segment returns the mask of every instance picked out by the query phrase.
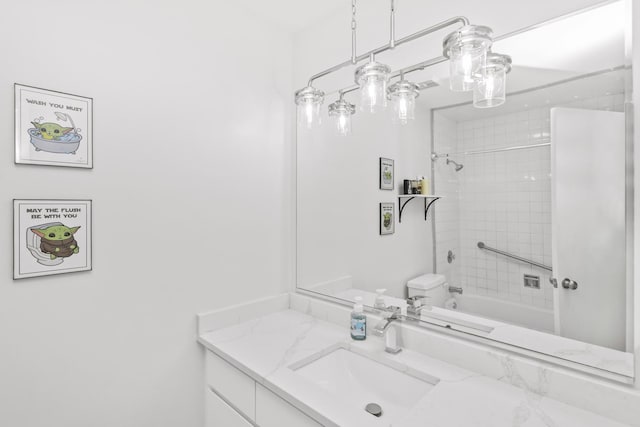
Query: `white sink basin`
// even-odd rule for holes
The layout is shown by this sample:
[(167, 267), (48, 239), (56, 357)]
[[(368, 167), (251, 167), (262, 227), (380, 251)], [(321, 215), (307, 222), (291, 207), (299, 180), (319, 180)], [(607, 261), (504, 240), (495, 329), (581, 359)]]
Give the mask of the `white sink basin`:
[(298, 374), (330, 393), (341, 401), (353, 406), (354, 410), (364, 410), (368, 403), (375, 403), (383, 409), (380, 418), (391, 423), (397, 421), (403, 416), (438, 383), (439, 379), (425, 375), (411, 375), (344, 348), (340, 347), (329, 353), (297, 364), (290, 367)]

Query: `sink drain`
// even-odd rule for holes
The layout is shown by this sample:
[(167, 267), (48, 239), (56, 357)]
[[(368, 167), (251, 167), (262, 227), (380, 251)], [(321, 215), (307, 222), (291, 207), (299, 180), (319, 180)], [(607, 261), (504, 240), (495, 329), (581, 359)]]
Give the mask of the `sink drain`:
[(369, 413), (377, 417), (381, 416), (383, 412), (381, 406), (375, 403), (370, 403), (366, 405), (365, 410)]

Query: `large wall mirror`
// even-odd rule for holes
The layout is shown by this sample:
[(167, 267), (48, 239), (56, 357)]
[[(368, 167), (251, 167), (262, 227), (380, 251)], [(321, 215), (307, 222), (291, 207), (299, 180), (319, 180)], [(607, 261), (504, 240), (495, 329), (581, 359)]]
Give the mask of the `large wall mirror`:
[[(398, 306), (420, 321), (534, 352), (581, 369), (596, 370), (610, 377), (630, 381), (633, 375), (632, 243), (632, 198), (631, 72), (627, 1), (610, 2), (498, 38), (493, 50), (510, 54), (514, 63), (508, 77), (506, 104), (493, 108), (474, 108), (470, 94), (449, 91), (448, 66), (442, 63), (411, 75), (421, 90), (413, 122), (398, 124), (391, 109), (374, 115), (359, 111), (354, 115), (351, 135), (340, 135), (325, 110), (322, 125), (297, 133), (297, 288), (349, 303), (360, 295), (371, 308), (380, 293), (388, 305)], [(405, 180), (421, 181), (427, 195), (405, 196)]]

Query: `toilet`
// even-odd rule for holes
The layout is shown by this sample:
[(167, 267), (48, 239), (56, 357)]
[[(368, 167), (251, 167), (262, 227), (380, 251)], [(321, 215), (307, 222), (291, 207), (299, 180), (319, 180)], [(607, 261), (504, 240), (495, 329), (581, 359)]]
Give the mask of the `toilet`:
[(425, 274), (412, 279), (407, 282), (408, 298), (417, 297), (426, 297), (423, 303), (429, 306), (444, 307), (445, 301), (451, 297), (448, 291), (448, 285), (446, 282), (446, 276), (439, 274)]

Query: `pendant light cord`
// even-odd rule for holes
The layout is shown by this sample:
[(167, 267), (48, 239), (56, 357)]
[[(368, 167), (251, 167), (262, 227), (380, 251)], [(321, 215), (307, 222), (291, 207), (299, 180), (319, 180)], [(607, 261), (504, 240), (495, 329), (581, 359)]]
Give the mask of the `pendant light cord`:
[(352, 39), (352, 56), (351, 61), (353, 64), (357, 64), (356, 41), (356, 32), (357, 28), (356, 15), (357, 10), (356, 9), (356, 0), (352, 0), (352, 17), (351, 21)]
[(396, 41), (395, 38), (395, 0), (391, 0), (390, 19), (390, 36), (389, 47), (394, 50)]

